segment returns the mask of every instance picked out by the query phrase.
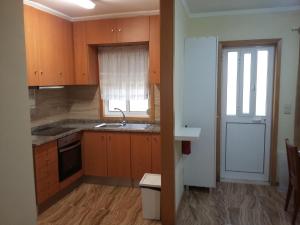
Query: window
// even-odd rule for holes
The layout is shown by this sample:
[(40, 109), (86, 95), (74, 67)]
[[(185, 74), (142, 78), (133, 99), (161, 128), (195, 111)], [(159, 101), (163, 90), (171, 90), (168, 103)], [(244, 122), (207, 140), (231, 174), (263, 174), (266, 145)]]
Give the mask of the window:
[(243, 106), (242, 113), (245, 114), (249, 114), (250, 112), (250, 107), (251, 85), (251, 53), (246, 53), (245, 55), (244, 53), (243, 70)]
[(237, 97), (237, 83), (238, 63), (238, 52), (228, 52), (227, 77), (227, 107), (226, 114), (229, 115), (236, 115)]
[(267, 86), (268, 66), (268, 51), (266, 50), (259, 50), (257, 53), (257, 69), (256, 94), (256, 116), (266, 116), (266, 112), (267, 92)]
[(122, 100), (109, 100), (105, 102), (105, 104), (104, 109), (105, 107), (104, 115), (107, 116), (120, 116), (120, 112), (114, 108), (118, 108), (122, 110), (127, 115), (125, 116), (144, 117), (149, 117), (149, 101), (150, 100), (146, 99), (144, 100), (128, 100), (130, 101)]
[(103, 112), (104, 116), (120, 116), (120, 112), (114, 109), (117, 108), (122, 109), (127, 117), (149, 117), (150, 108), (149, 93), (149, 86), (148, 82), (149, 78), (149, 67), (148, 46), (141, 45), (139, 46), (105, 47), (99, 48), (99, 59), (100, 83), (101, 97), (103, 101)]

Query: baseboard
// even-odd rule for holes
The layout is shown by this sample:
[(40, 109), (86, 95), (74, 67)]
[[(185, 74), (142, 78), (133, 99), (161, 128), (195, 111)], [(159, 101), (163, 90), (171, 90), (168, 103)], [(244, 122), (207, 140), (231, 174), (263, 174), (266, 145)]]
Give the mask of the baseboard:
[(221, 182), (234, 183), (250, 184), (265, 185), (270, 185), (270, 182), (266, 181), (262, 181), (248, 180), (231, 179), (226, 179), (222, 178), (221, 179), (220, 178)]

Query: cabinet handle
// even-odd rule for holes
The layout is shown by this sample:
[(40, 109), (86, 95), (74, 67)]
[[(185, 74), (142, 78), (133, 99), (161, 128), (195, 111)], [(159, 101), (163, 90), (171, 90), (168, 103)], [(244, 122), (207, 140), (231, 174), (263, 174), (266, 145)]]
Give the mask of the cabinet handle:
[(39, 72), (41, 73), (41, 76), (43, 76), (43, 71)]
[(112, 27), (111, 32), (114, 32), (114, 28), (113, 29)]
[(120, 32), (123, 30), (120, 28), (117, 30)]
[(61, 76), (64, 74), (61, 72), (58, 74)]
[(34, 71), (34, 74), (37, 75), (38, 71)]

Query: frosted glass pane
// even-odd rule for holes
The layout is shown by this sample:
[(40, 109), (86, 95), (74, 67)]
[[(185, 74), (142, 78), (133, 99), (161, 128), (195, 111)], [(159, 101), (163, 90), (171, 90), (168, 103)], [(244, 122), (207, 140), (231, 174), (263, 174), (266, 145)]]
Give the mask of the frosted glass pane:
[(118, 110), (114, 110), (114, 108), (118, 108), (124, 111), (126, 111), (126, 100), (109, 100), (108, 103), (108, 109), (110, 112), (114, 112)]
[(251, 73), (251, 55), (250, 53), (246, 53), (245, 55), (244, 53), (244, 61), (243, 80), (243, 114), (249, 114), (250, 112), (250, 91)]
[(237, 80), (238, 60), (238, 52), (229, 52), (228, 55), (227, 75), (227, 109), (226, 111), (227, 115), (236, 115), (237, 94)]
[(130, 111), (133, 112), (145, 112), (147, 111), (149, 107), (149, 103), (148, 99), (144, 99), (146, 100), (130, 100)]
[(267, 84), (268, 64), (268, 51), (266, 50), (262, 50), (257, 52), (257, 74), (256, 93), (256, 116), (266, 116), (266, 107), (267, 89)]

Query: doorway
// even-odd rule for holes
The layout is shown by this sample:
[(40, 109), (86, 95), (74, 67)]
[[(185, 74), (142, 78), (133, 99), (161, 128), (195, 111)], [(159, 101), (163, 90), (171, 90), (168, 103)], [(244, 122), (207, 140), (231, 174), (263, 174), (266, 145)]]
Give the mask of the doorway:
[(271, 182), (273, 185), (276, 181), (276, 154), (277, 132), (278, 108), (279, 82), (279, 70), (280, 40), (259, 40), (256, 41), (221, 42), (219, 50), (220, 50), (218, 90), (218, 112), (217, 121), (218, 127), (217, 150), (218, 166), (217, 171), (219, 171), (218, 177), (222, 180), (235, 180), (257, 182)]

